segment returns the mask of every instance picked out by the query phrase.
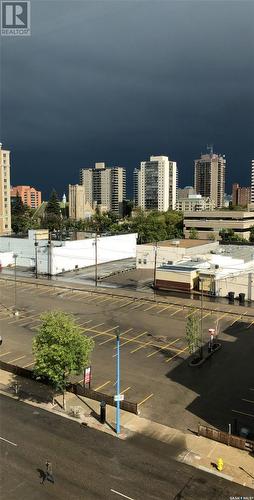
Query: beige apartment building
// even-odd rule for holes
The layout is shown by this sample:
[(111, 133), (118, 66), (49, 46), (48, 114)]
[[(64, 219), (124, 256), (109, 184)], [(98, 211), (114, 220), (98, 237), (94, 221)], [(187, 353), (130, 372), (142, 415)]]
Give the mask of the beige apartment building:
[(200, 211), (207, 210), (209, 211), (214, 210), (215, 206), (215, 202), (209, 198), (203, 197), (200, 195), (190, 195), (186, 198), (181, 198), (177, 200), (176, 205), (176, 210), (179, 211), (185, 212), (186, 211)]
[(122, 217), (124, 212), (124, 202), (126, 199), (126, 170), (122, 167), (107, 167), (104, 162), (97, 162), (93, 168), (82, 168), (80, 172), (80, 183), (84, 188), (86, 201), (93, 207), (97, 206), (101, 212), (111, 211), (120, 217)]
[(250, 229), (254, 224), (254, 212), (246, 211), (216, 211), (184, 212), (184, 234), (185, 238), (189, 238), (190, 229), (194, 228), (197, 230), (199, 239), (214, 239), (219, 240), (220, 238), (219, 234), (222, 229), (231, 229), (240, 236), (248, 240), (250, 235)]
[(194, 177), (194, 181), (196, 193), (209, 198), (214, 201), (216, 208), (222, 208), (224, 205), (225, 179), (225, 175), (226, 161), (225, 156), (214, 154), (212, 148), (209, 154), (202, 154), (200, 159), (195, 160)]
[(90, 204), (86, 200), (85, 187), (77, 184), (75, 185), (69, 185), (69, 218), (75, 220), (90, 218), (94, 213), (94, 211)]
[(11, 215), (10, 192), (10, 151), (2, 149), (2, 145), (0, 142), (0, 235), (7, 234), (11, 233)]

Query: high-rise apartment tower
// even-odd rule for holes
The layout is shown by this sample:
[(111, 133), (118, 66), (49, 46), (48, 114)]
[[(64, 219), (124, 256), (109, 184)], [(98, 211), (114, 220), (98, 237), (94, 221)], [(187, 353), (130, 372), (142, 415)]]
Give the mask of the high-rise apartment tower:
[(210, 152), (206, 154), (202, 154), (200, 159), (195, 160), (195, 167), (194, 178), (195, 188), (196, 192), (204, 197), (208, 197), (215, 202), (215, 207), (219, 208), (223, 207), (224, 202), (225, 182), (225, 176), (226, 160), (224, 155), (214, 154), (212, 148), (211, 148)]
[(4, 150), (2, 149), (2, 145), (0, 142), (0, 234), (7, 234), (11, 233), (11, 216), (10, 193), (10, 151)]

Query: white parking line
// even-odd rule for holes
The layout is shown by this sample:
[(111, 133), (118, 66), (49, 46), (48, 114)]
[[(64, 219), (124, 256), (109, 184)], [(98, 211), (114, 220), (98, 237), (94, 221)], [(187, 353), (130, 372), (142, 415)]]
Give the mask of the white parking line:
[(128, 500), (134, 500), (133, 498), (128, 496), (113, 489), (110, 490), (110, 491), (122, 497), (127, 499)]
[(0, 437), (0, 440), (7, 442), (7, 443), (12, 445), (15, 446), (19, 446), (17, 444), (10, 441), (2, 437)]
[(25, 358), (27, 356), (24, 355), (22, 356), (21, 356), (12, 360), (9, 360), (8, 363), (12, 363), (21, 359)]

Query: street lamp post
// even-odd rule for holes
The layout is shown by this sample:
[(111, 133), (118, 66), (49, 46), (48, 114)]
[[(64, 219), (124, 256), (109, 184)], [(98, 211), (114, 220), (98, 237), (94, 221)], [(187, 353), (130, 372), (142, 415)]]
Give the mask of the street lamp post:
[(120, 432), (120, 339), (119, 332), (117, 332), (116, 339), (116, 397), (116, 433), (119, 434)]
[(35, 246), (35, 278), (38, 279), (38, 243), (36, 240), (34, 244)]
[(201, 315), (200, 320), (200, 334), (201, 332), (200, 338), (201, 342), (200, 351), (200, 358), (203, 359), (203, 280), (204, 279), (200, 278), (201, 282), (201, 306), (200, 311)]
[(13, 254), (15, 267), (14, 268), (14, 313), (18, 312), (17, 311), (17, 257), (19, 256), (15, 253)]
[(154, 274), (153, 281), (154, 293), (155, 295), (156, 287), (156, 276), (157, 260), (158, 246), (158, 242), (155, 243), (154, 252)]

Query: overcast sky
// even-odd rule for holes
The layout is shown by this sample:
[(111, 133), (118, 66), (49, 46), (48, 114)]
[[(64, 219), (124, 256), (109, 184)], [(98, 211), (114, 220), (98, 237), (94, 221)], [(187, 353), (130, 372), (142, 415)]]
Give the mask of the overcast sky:
[(254, 1), (209, 0), (143, 1), (115, 0), (93, 1), (32, 0), (31, 37), (2, 37), (1, 74), (1, 143), (12, 152), (12, 184), (30, 184), (42, 190), (46, 197), (54, 186), (60, 195), (67, 190), (68, 183), (78, 183), (80, 167), (91, 166), (97, 161), (104, 161), (108, 164), (126, 166), (130, 196), (133, 168), (153, 154), (163, 154), (178, 162), (180, 186), (193, 183), (193, 162), (209, 143), (213, 143), (215, 152), (227, 155), (227, 191), (231, 193), (231, 183), (237, 181), (244, 185), (250, 185), (250, 162), (254, 155), (254, 27)]

